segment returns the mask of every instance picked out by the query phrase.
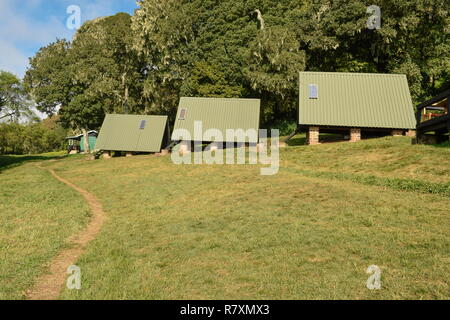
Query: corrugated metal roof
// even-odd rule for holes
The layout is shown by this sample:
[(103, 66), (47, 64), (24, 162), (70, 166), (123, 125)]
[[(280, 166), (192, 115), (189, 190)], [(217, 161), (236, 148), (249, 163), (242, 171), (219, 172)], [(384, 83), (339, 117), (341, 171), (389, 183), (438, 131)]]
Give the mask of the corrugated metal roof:
[[(413, 107), (407, 80), (405, 75), (384, 74), (350, 73), (306, 72), (300, 72), (299, 124), (304, 125), (336, 126), (373, 128), (413, 129), (416, 125)], [(309, 99), (309, 87), (312, 83), (317, 85), (318, 99)]]
[[(182, 97), (180, 101), (175, 124), (174, 131), (178, 129), (184, 129), (190, 132), (194, 141), (194, 121), (202, 121), (203, 132), (209, 129), (220, 129), (224, 136), (223, 142), (227, 142), (226, 133), (226, 129), (241, 129), (245, 131), (252, 129), (259, 130), (260, 107), (260, 99), (236, 99), (214, 98), (192, 98)], [(256, 143), (258, 141), (253, 139), (250, 142)], [(172, 140), (179, 139), (173, 135)]]
[[(74, 140), (81, 139), (84, 135), (82, 134), (80, 134), (76, 136), (71, 136), (64, 138), (67, 140)], [(94, 130), (92, 130), (87, 132), (89, 136), (98, 136), (98, 132)]]
[[(108, 114), (105, 118), (97, 140), (95, 150), (138, 152), (160, 152), (166, 129), (168, 116), (127, 115)], [(142, 120), (146, 120), (145, 129), (140, 129)]]

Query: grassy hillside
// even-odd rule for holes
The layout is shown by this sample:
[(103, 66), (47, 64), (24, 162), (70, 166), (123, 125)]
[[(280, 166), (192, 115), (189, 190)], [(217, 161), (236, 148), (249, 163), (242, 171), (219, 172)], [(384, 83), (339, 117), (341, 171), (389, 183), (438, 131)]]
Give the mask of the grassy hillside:
[[(450, 149), (427, 146), (412, 146), (408, 138), (384, 138), (352, 144), (348, 143), (326, 144), (312, 147), (296, 146), (281, 150), (281, 169), (277, 176), (259, 176), (259, 166), (217, 166), (173, 165), (169, 157), (159, 158), (152, 156), (93, 161), (78, 157), (42, 164), (56, 170), (59, 175), (88, 190), (100, 199), (109, 218), (99, 236), (89, 246), (77, 265), (82, 268), (83, 281), (81, 291), (63, 291), (61, 299), (104, 299), (292, 299), (396, 299), (449, 298), (450, 273), (449, 268)], [(374, 264), (382, 269), (382, 290), (372, 292), (366, 288), (367, 267)], [(12, 242), (15, 232), (6, 236), (2, 229), (1, 234)], [(6, 171), (19, 179), (18, 172)], [(52, 205), (60, 205), (56, 198)], [(20, 191), (29, 190), (22, 185)]]
[(37, 277), (45, 271), (46, 264), (65, 246), (68, 237), (84, 227), (88, 220), (89, 214), (88, 208), (84, 201), (78, 194), (54, 179), (47, 171), (36, 166), (36, 163), (28, 163), (22, 166), (16, 167), (20, 162), (48, 160), (56, 155), (50, 154), (42, 156), (16, 157), (3, 156), (0, 160), (2, 165), (14, 165), (11, 169), (0, 171), (0, 299), (20, 299), (24, 297), (25, 291), (31, 287)]

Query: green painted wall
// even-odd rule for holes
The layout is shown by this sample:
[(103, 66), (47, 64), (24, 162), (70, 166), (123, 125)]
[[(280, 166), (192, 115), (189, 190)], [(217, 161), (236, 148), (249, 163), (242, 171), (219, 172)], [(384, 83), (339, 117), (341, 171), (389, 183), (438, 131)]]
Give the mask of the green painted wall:
[[(96, 136), (90, 135), (88, 140), (89, 142), (90, 151), (92, 152), (94, 149), (96, 144), (97, 138)], [(84, 152), (85, 150), (84, 142), (84, 138), (81, 138), (80, 144), (80, 148), (81, 152)]]

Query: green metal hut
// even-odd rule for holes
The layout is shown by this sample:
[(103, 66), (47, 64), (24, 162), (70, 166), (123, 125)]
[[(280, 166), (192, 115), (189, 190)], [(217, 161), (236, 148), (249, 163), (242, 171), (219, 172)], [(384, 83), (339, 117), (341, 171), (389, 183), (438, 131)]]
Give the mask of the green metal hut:
[(299, 81), (299, 129), (307, 132), (307, 141), (310, 145), (319, 143), (319, 132), (330, 133), (342, 133), (349, 136), (352, 142), (360, 140), (362, 135), (413, 135), (416, 127), (416, 121), (412, 101), (406, 76), (395, 74), (346, 73), (326, 72), (300, 72)]
[(131, 153), (156, 153), (160, 152), (162, 148), (166, 147), (168, 143), (170, 135), (169, 136), (168, 116), (133, 115), (107, 114), (105, 118), (99, 134), (95, 148), (98, 151), (103, 151), (108, 152), (115, 151)]
[[(254, 99), (213, 98), (204, 98), (182, 97), (180, 101), (174, 127), (172, 138), (173, 141), (180, 141), (176, 134), (178, 129), (186, 130), (191, 136), (191, 141), (196, 141), (194, 130), (195, 122), (201, 121), (203, 132), (213, 129), (219, 129), (223, 134), (223, 141), (215, 140), (215, 142), (236, 142), (227, 138), (226, 132), (228, 129), (233, 130), (242, 130), (246, 132), (249, 130), (255, 130), (258, 134), (260, 121), (260, 99)], [(258, 141), (258, 135), (249, 137), (247, 142), (256, 144)], [(207, 143), (212, 141), (203, 141)]]

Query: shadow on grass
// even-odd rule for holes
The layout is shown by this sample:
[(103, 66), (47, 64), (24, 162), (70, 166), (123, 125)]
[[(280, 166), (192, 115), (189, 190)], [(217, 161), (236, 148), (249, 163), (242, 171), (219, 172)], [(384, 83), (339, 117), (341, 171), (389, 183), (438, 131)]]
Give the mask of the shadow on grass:
[(450, 148), (450, 142), (445, 142), (445, 143), (433, 145), (434, 147), (441, 148)]
[[(344, 139), (343, 135), (337, 134), (321, 134), (320, 137), (320, 143), (329, 143), (344, 142), (349, 141)], [(306, 136), (305, 134), (301, 134), (295, 136), (291, 139), (288, 141), (288, 145), (291, 146), (302, 146), (307, 145), (306, 140)]]
[(302, 136), (296, 136), (288, 141), (288, 145), (291, 146), (301, 146), (306, 145), (306, 138), (303, 134)]
[(19, 166), (25, 163), (25, 162), (38, 161), (43, 161), (61, 159), (65, 157), (65, 155), (32, 155), (28, 156), (10, 155), (0, 155), (0, 173), (5, 170), (10, 168)]

